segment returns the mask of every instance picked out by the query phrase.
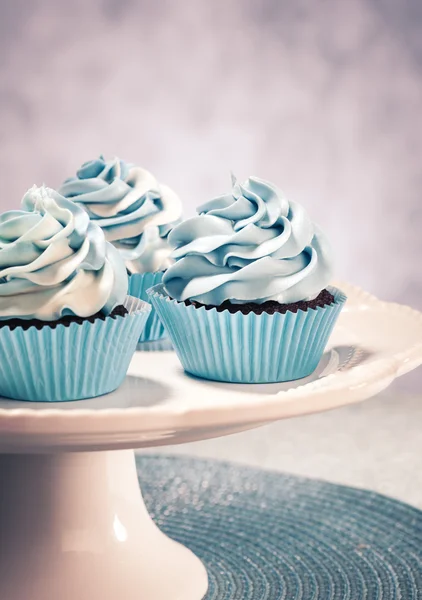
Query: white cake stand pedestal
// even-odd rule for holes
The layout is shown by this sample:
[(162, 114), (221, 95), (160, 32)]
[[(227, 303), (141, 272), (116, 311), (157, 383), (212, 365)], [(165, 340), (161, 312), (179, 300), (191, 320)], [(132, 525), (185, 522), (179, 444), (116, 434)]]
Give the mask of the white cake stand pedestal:
[(345, 284), (339, 284), (350, 298), (335, 329), (326, 352), (316, 372), (305, 380), (288, 384), (252, 385), (224, 384), (197, 379), (184, 374), (173, 351), (138, 352), (133, 359), (126, 381), (117, 392), (91, 400), (50, 405), (0, 400), (0, 599), (6, 600), (200, 600), (207, 591), (207, 575), (202, 563), (187, 549), (165, 536), (151, 520), (143, 503), (137, 480), (133, 448), (180, 443), (233, 433), (281, 419), (329, 409), (366, 399), (387, 387), (394, 379), (422, 363), (422, 314), (405, 307), (381, 302), (362, 291)]

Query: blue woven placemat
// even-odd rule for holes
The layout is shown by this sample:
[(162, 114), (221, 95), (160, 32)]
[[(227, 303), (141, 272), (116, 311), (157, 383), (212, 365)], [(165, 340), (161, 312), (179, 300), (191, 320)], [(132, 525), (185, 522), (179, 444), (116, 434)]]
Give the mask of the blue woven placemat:
[(167, 534), (190, 548), (201, 558), (208, 570), (209, 582), (208, 600), (414, 600), (422, 598), (422, 511), (374, 493), (302, 478), (213, 461), (167, 456), (142, 456), (137, 459), (138, 472), (146, 503), (154, 519)]

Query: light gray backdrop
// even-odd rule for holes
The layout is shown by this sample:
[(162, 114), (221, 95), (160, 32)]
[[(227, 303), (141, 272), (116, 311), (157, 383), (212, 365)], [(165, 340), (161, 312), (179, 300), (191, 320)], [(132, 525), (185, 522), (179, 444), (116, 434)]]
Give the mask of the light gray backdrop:
[(319, 2), (276, 0), (216, 0), (176, 1), (95, 0), (51, 1), (0, 0), (0, 209), (17, 206), (24, 191), (35, 182), (56, 186), (82, 162), (99, 154), (117, 155), (146, 167), (180, 193), (189, 215), (197, 204), (230, 187), (230, 169), (240, 178), (253, 174), (275, 181), (293, 198), (304, 203), (328, 233), (337, 252), (337, 273), (388, 299), (402, 301), (422, 309), (422, 167), (422, 3), (417, 0), (326, 0)]

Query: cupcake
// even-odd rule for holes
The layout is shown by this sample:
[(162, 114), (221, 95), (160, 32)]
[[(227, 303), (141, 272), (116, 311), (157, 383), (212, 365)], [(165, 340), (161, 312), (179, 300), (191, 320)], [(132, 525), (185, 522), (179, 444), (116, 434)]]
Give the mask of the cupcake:
[[(89, 215), (90, 219), (103, 229), (106, 239), (118, 249), (125, 262), (129, 277), (129, 293), (133, 296), (148, 301), (147, 289), (161, 281), (165, 270), (172, 264), (171, 249), (168, 243), (168, 236), (172, 226), (181, 219), (182, 205), (177, 195), (168, 187), (158, 183), (154, 176), (146, 170), (127, 163), (117, 158), (107, 161), (102, 157), (86, 163), (78, 170), (76, 176), (65, 181), (59, 191), (64, 196), (83, 206)], [(164, 328), (154, 311), (152, 311), (139, 341), (150, 341), (165, 338)]]
[(310, 375), (318, 365), (332, 329), (346, 299), (340, 290), (328, 286), (332, 275), (332, 252), (323, 233), (311, 220), (302, 206), (287, 199), (275, 185), (251, 176), (242, 186), (234, 179), (231, 193), (216, 198), (199, 207), (199, 215), (176, 226), (170, 234), (169, 241), (174, 248), (173, 257), (176, 262), (166, 270), (162, 283), (149, 291), (151, 301), (164, 324), (185, 370), (197, 376), (218, 381), (249, 383), (265, 383), (295, 380)]
[(19, 400), (46, 401), (74, 400), (101, 395), (116, 389), (122, 382), (150, 309), (149, 305), (127, 295), (128, 279), (124, 263), (118, 251), (106, 241), (102, 229), (91, 221), (83, 209), (49, 188), (33, 186), (22, 199), (22, 210), (7, 211), (0, 216), (0, 374), (0, 395)]

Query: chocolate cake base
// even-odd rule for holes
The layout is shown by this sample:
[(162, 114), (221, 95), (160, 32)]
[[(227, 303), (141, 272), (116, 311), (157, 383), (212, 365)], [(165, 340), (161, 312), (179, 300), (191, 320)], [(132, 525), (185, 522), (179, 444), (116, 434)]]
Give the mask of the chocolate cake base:
[(70, 316), (65, 316), (58, 320), (54, 321), (44, 321), (36, 319), (27, 319), (29, 320), (15, 318), (7, 320), (0, 320), (0, 328), (8, 326), (12, 330), (18, 327), (20, 327), (25, 330), (29, 329), (31, 327), (35, 327), (39, 330), (45, 327), (56, 328), (56, 326), (61, 324), (67, 326), (68, 326), (72, 323), (82, 324), (85, 320), (92, 323), (98, 319), (103, 321), (108, 317), (115, 317), (119, 316), (124, 317), (128, 312), (126, 308), (122, 305), (118, 305), (108, 316), (100, 312), (88, 317)]
[(270, 314), (279, 313), (284, 314), (289, 311), (295, 313), (300, 310), (314, 309), (318, 307), (323, 307), (334, 303), (334, 296), (328, 290), (324, 289), (320, 293), (316, 298), (310, 301), (302, 301), (290, 304), (282, 304), (275, 301), (268, 301), (261, 304), (253, 303), (237, 304), (226, 301), (219, 306), (205, 305), (195, 301), (184, 301), (187, 306), (191, 305), (197, 308), (204, 307), (208, 310), (214, 308), (219, 312), (226, 310), (233, 314), (239, 312), (245, 315), (253, 311), (257, 315), (264, 313)]

